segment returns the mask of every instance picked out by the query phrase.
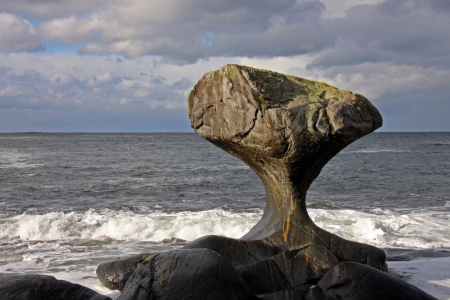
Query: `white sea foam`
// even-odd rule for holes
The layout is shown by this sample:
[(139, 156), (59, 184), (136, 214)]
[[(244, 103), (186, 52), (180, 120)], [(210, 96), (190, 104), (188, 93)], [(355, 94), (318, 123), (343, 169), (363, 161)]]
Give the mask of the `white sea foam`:
[(375, 148), (373, 149), (369, 149), (353, 150), (355, 151), (350, 150), (346, 151), (345, 150), (341, 153), (387, 153), (402, 153), (411, 152), (411, 150), (400, 150), (396, 149), (380, 148)]
[[(10, 217), (0, 216), (0, 239), (4, 240), (37, 241), (82, 240), (150, 241), (157, 242), (173, 238), (191, 241), (199, 237), (210, 234), (220, 235), (236, 238), (243, 236), (261, 217), (263, 211), (243, 212), (235, 212), (218, 209), (195, 212), (182, 211), (178, 212), (149, 211), (143, 209), (139, 211), (104, 209), (100, 211), (91, 209), (83, 212), (51, 212), (43, 214), (24, 214)], [(313, 221), (320, 227), (345, 238), (382, 247), (425, 248), (450, 247), (450, 232), (448, 228), (450, 213), (440, 211), (414, 212), (407, 215), (376, 209), (371, 213), (366, 213), (353, 210), (336, 210), (310, 209), (309, 213)]]
[[(0, 260), (4, 262), (0, 267), (0, 274), (19, 273), (33, 273), (47, 274), (87, 286), (115, 298), (119, 294), (103, 289), (95, 275), (96, 266), (103, 262), (135, 253), (159, 251), (167, 251), (181, 246), (159, 243), (166, 239), (177, 238), (190, 241), (204, 235), (213, 234), (238, 238), (245, 234), (261, 217), (262, 211), (237, 213), (220, 209), (196, 212), (167, 212), (142, 209), (136, 211), (103, 209), (98, 211), (92, 209), (84, 212), (51, 212), (43, 214), (24, 214), (13, 216), (0, 215), (0, 238), (3, 242)], [(426, 248), (450, 247), (450, 233), (447, 228), (450, 218), (450, 214), (443, 212), (416, 212), (404, 215), (375, 208), (370, 214), (351, 210), (334, 210), (310, 209), (309, 214), (317, 225), (329, 231), (348, 239), (371, 244), (381, 247)], [(450, 284), (448, 277), (449, 258), (406, 262), (389, 262), (390, 268), (405, 275), (411, 276), (410, 282), (441, 299), (449, 299)]]
[(450, 232), (448, 228), (450, 217), (449, 212), (434, 212), (430, 211), (424, 212), (419, 211), (404, 215), (388, 211), (381, 212), (378, 210), (373, 213), (365, 213), (352, 210), (331, 210), (313, 209), (309, 213), (314, 222), (320, 227), (348, 239), (381, 247), (392, 248), (429, 248), (450, 247)]
[(444, 257), (440, 258), (433, 258), (431, 259), (427, 258), (410, 261), (396, 261), (388, 262), (389, 268), (406, 277), (408, 282), (416, 286), (437, 298), (443, 300), (450, 300), (450, 275), (449, 271), (450, 261), (450, 257)]
[(41, 164), (35, 164), (30, 162), (30, 154), (22, 153), (19, 151), (10, 151), (8, 151), (4, 150), (0, 151), (0, 168), (28, 168), (41, 166)]
[(83, 240), (110, 240), (129, 241), (133, 240), (146, 241), (160, 241), (172, 238), (176, 238), (190, 241), (205, 235), (212, 234), (238, 238), (247, 232), (260, 218), (262, 212), (236, 213), (218, 209), (196, 212), (175, 212), (169, 213), (157, 211), (145, 213), (137, 213), (129, 211), (118, 211), (108, 210), (96, 211), (92, 209), (85, 212), (53, 212), (42, 214), (24, 214), (12, 217), (0, 218), (0, 238), (5, 240), (10, 239), (19, 239), (23, 241)]

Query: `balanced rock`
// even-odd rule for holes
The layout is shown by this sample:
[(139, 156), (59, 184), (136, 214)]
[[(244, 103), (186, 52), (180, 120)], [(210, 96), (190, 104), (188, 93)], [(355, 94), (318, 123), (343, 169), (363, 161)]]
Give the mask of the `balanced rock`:
[(305, 201), (308, 188), (328, 161), (340, 151), (354, 141), (382, 126), (382, 118), (377, 110), (365, 97), (321, 83), (283, 74), (236, 65), (227, 65), (219, 70), (207, 73), (200, 79), (188, 97), (189, 113), (192, 127), (198, 134), (222, 149), (242, 160), (253, 169), (262, 181), (266, 189), (267, 201), (263, 217), (241, 240), (260, 240), (279, 247), (285, 246), (291, 249), (298, 249), (311, 244), (323, 246), (334, 254), (339, 261), (354, 261), (386, 271), (385, 253), (381, 250), (371, 246), (346, 240), (324, 230), (315, 225), (308, 215)]
[(325, 84), (269, 71), (234, 65), (228, 65), (219, 70), (205, 74), (190, 93), (188, 100), (191, 125), (197, 133), (222, 149), (239, 158), (252, 168), (261, 179), (266, 189), (267, 201), (262, 219), (245, 235), (239, 239), (216, 236), (204, 236), (186, 245), (182, 249), (148, 256), (143, 254), (103, 264), (98, 268), (97, 273), (103, 285), (124, 291), (118, 300), (226, 299), (235, 300), (265, 299), (288, 300), (368, 300), (372, 299), (433, 300), (433, 297), (400, 279), (387, 274), (386, 255), (384, 251), (372, 246), (346, 240), (317, 227), (308, 215), (305, 201), (308, 188), (328, 161), (350, 143), (380, 127), (383, 121), (376, 108), (363, 96), (335, 88)]

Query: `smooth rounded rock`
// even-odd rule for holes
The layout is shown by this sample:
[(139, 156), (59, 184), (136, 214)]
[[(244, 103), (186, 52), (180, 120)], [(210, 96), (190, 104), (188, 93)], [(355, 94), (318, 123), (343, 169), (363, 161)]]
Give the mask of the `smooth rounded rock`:
[(332, 299), (337, 300), (358, 300), (362, 299), (367, 300), (437, 300), (437, 299), (418, 288), (398, 278), (368, 266), (352, 262), (342, 262), (330, 269), (317, 284), (317, 287), (321, 289), (323, 293)]
[(137, 268), (129, 279), (121, 296), (117, 300), (145, 300), (150, 299), (154, 300), (193, 299), (229, 300), (252, 299), (252, 294), (242, 278), (229, 262), (228, 262), (216, 252), (208, 249), (182, 249), (153, 255), (144, 261), (139, 268)]
[(56, 279), (52, 276), (42, 275), (11, 275), (13, 276), (2, 277), (0, 281), (0, 299), (5, 300), (111, 300), (111, 298), (100, 294), (86, 287), (66, 281)]
[(284, 251), (267, 259), (250, 264), (235, 267), (253, 293), (259, 295), (289, 290), (304, 290), (308, 291), (311, 285), (317, 283), (330, 268), (339, 263), (332, 253), (321, 246), (314, 245), (300, 251)]
[(148, 253), (142, 253), (140, 254), (131, 256), (100, 264), (96, 270), (96, 274), (100, 281), (102, 285), (109, 289), (123, 291), (123, 290), (128, 279), (132, 274), (136, 268), (140, 266), (140, 264), (152, 254)]
[(197, 239), (184, 246), (183, 249), (189, 249), (204, 248), (212, 250), (218, 253), (228, 262), (232, 265), (235, 266), (248, 264), (264, 260), (284, 251), (289, 250), (286, 246), (276, 246), (265, 241), (253, 240), (240, 240), (221, 236), (209, 235)]

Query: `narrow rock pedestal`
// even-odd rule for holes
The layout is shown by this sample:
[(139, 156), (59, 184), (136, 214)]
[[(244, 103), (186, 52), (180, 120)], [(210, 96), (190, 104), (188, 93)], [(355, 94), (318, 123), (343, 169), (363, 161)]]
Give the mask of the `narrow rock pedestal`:
[(312, 244), (323, 246), (334, 254), (339, 261), (353, 261), (368, 265), (381, 270), (386, 270), (384, 251), (371, 246), (345, 240), (316, 226), (308, 215), (305, 201), (308, 188), (328, 161), (350, 143), (380, 127), (382, 123), (381, 116), (375, 107), (363, 96), (335, 88), (326, 84), (283, 74), (236, 65), (227, 65), (221, 69), (205, 74), (199, 81), (190, 94), (188, 100), (191, 125), (198, 134), (222, 149), (242, 160), (253, 169), (262, 181), (266, 189), (267, 201), (263, 217), (242, 239), (247, 240), (262, 240), (274, 245), (297, 249)]
[(222, 149), (242, 160), (254, 170), (266, 187), (267, 201), (262, 219), (241, 239), (212, 236), (201, 237), (178, 250), (153, 255), (142, 261), (143, 255), (101, 265), (97, 273), (102, 283), (121, 289), (126, 281), (120, 300), (223, 299), (243, 300), (262, 299), (291, 300), (337, 300), (378, 299), (407, 300), (414, 299), (431, 300), (436, 299), (417, 288), (387, 274), (386, 255), (381, 249), (368, 245), (346, 240), (317, 227), (308, 215), (305, 201), (308, 188), (328, 161), (350, 143), (380, 127), (383, 121), (376, 108), (363, 96), (335, 88), (326, 84), (264, 70), (235, 65), (227, 65), (221, 69), (205, 74), (190, 93), (188, 100), (191, 125), (198, 134)]

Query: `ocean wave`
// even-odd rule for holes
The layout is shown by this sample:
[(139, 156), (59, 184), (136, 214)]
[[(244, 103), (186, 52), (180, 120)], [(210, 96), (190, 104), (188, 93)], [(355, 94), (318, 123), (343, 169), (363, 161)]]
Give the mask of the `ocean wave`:
[(0, 151), (0, 168), (34, 168), (42, 166), (41, 164), (37, 164), (33, 163), (30, 162), (31, 155), (30, 154), (22, 153), (19, 151)]
[(388, 210), (374, 209), (372, 213), (366, 213), (353, 210), (329, 210), (317, 209), (310, 211), (311, 219), (320, 227), (347, 239), (380, 247), (387, 248), (437, 248), (450, 246), (450, 233), (447, 228), (450, 216), (447, 212), (428, 211), (424, 212), (420, 211), (406, 214), (395, 213)]
[(342, 151), (342, 153), (402, 153), (411, 152), (411, 150), (406, 150), (392, 149), (380, 148), (376, 148), (374, 149), (370, 149), (352, 150), (346, 150)]
[[(239, 238), (249, 231), (259, 220), (262, 215), (262, 210), (254, 210), (250, 212), (236, 212), (217, 209), (194, 212), (189, 211), (173, 212), (140, 209), (132, 210), (91, 209), (83, 212), (51, 212), (43, 214), (24, 214), (6, 217), (0, 217), (0, 239), (6, 242), (77, 240), (134, 241), (166, 242), (172, 240), (180, 240), (191, 241), (202, 236), (211, 234)], [(447, 228), (450, 216), (447, 212), (417, 212), (402, 214), (376, 209), (371, 213), (366, 213), (354, 210), (340, 210), (308, 209), (310, 217), (319, 227), (347, 239), (386, 248), (429, 248), (450, 247), (450, 233)]]
[(204, 235), (213, 234), (238, 238), (245, 234), (260, 219), (262, 212), (237, 213), (218, 209), (196, 212), (183, 211), (170, 213), (158, 211), (148, 212), (138, 212), (126, 210), (117, 211), (106, 209), (99, 211), (92, 209), (84, 212), (51, 212), (43, 214), (25, 214), (0, 219), (0, 239), (7, 240), (19, 239), (23, 241), (81, 240), (103, 240), (108, 239), (122, 241), (138, 240), (143, 241), (162, 241), (173, 238), (191, 241)]

